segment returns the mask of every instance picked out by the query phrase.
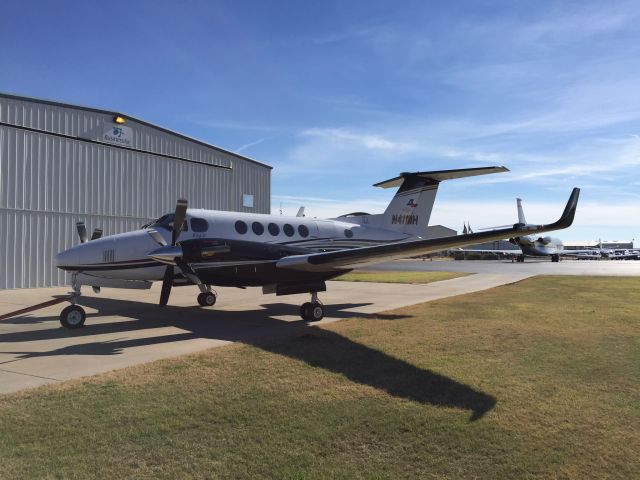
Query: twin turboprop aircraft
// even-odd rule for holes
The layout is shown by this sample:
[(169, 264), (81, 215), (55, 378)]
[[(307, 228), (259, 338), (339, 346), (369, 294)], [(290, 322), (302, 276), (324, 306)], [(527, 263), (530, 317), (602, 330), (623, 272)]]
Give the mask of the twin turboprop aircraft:
[[(567, 228), (573, 223), (580, 189), (574, 188), (560, 220), (548, 225), (531, 225), (520, 222), (510, 227), (463, 235), (429, 238), (428, 223), (440, 181), (508, 171), (504, 166), (479, 168), (407, 173), (375, 185), (384, 188), (400, 187), (384, 213), (375, 215), (359, 212), (325, 220), (305, 217), (292, 217), (195, 209), (187, 209), (187, 200), (178, 200), (175, 210), (136, 231), (91, 239), (58, 254), (56, 260), (58, 268), (71, 272), (73, 291), (69, 305), (61, 312), (60, 321), (66, 328), (81, 328), (87, 315), (78, 304), (82, 285), (92, 286), (96, 292), (102, 287), (147, 289), (155, 281), (163, 280), (159, 305), (166, 306), (173, 285), (197, 285), (200, 290), (197, 302), (203, 306), (213, 306), (217, 298), (210, 286), (262, 287), (263, 293), (280, 295), (310, 293), (312, 300), (301, 305), (300, 316), (307, 321), (320, 321), (325, 314), (317, 293), (326, 290), (326, 281), (359, 267), (401, 258), (436, 252), (465, 245)], [(86, 240), (86, 228), (80, 238)]]

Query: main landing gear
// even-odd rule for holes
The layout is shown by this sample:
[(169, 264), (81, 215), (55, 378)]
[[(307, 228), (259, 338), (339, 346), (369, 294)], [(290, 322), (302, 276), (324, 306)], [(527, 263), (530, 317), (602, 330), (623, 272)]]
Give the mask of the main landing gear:
[(558, 254), (554, 254), (552, 255), (551, 256), (551, 261), (556, 263), (560, 261), (560, 256)]
[(311, 322), (314, 322), (322, 320), (324, 313), (324, 307), (319, 300), (316, 292), (312, 292), (311, 302), (305, 302), (300, 308), (300, 315), (303, 320)]
[(215, 292), (211, 290), (210, 286), (200, 285), (201, 293), (198, 295), (197, 300), (200, 306), (209, 307), (215, 305), (217, 298), (217, 296)]

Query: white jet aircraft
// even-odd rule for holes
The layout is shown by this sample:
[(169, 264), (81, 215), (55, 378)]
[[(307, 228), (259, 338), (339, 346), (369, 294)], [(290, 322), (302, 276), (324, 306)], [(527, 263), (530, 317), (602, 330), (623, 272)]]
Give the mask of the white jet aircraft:
[[(530, 234), (509, 238), (509, 242), (519, 247), (522, 253), (516, 257), (517, 262), (524, 262), (525, 256), (542, 257), (551, 257), (551, 262), (558, 262), (563, 254), (563, 244), (560, 239), (548, 236), (542, 236)], [(481, 253), (495, 253), (512, 257), (517, 250), (483, 249), (458, 249), (458, 251)], [(527, 223), (524, 215), (521, 198), (517, 198), (518, 223), (530, 227), (534, 226)], [(491, 228), (505, 228), (505, 226)], [(481, 229), (485, 231), (490, 229)]]
[(560, 219), (550, 225), (530, 225), (520, 222), (506, 228), (464, 235), (428, 239), (428, 223), (440, 181), (507, 171), (503, 166), (440, 171), (407, 173), (375, 185), (384, 188), (400, 187), (385, 212), (375, 215), (359, 212), (325, 220), (306, 217), (293, 217), (196, 209), (187, 209), (187, 200), (179, 199), (174, 213), (167, 214), (136, 231), (103, 237), (94, 232), (93, 240), (88, 241), (84, 223), (78, 227), (82, 243), (58, 254), (56, 260), (58, 268), (71, 272), (73, 292), (68, 300), (72, 303), (61, 312), (60, 321), (67, 328), (83, 327), (86, 312), (77, 304), (81, 285), (93, 286), (96, 292), (102, 287), (129, 288), (149, 288), (154, 281), (162, 281), (160, 305), (167, 305), (172, 285), (197, 285), (201, 291), (197, 301), (203, 306), (215, 305), (216, 297), (210, 286), (261, 286), (264, 292), (279, 295), (311, 293), (311, 301), (301, 305), (300, 314), (305, 321), (317, 321), (323, 318), (324, 308), (316, 293), (326, 290), (326, 281), (358, 267), (416, 255), (425, 254), (476, 243), (567, 228), (573, 222), (580, 190), (575, 187)]

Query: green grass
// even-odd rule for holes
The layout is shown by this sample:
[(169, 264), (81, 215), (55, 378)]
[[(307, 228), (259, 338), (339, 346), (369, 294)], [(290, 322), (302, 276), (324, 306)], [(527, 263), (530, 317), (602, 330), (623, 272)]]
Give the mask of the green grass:
[(362, 282), (396, 283), (413, 284), (425, 284), (469, 275), (468, 273), (452, 272), (409, 271), (385, 271), (363, 270), (355, 270), (334, 279), (339, 281)]
[(348, 320), (321, 327), (302, 327), (286, 337), (224, 347), (181, 358), (156, 362), (90, 378), (0, 397), (0, 478), (394, 478), (595, 478), (640, 478), (640, 278), (549, 277), (532, 279), (483, 292), (400, 309), (374, 318)]

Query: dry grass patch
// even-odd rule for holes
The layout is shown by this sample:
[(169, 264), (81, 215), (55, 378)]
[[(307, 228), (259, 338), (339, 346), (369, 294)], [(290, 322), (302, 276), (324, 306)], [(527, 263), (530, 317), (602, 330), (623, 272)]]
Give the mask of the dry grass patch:
[(468, 273), (456, 272), (403, 271), (365, 270), (356, 270), (333, 279), (339, 281), (362, 282), (394, 283), (417, 284), (424, 284), (461, 277), (469, 275)]

